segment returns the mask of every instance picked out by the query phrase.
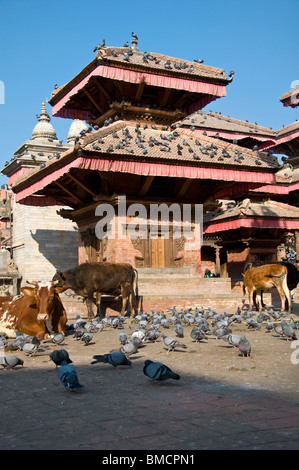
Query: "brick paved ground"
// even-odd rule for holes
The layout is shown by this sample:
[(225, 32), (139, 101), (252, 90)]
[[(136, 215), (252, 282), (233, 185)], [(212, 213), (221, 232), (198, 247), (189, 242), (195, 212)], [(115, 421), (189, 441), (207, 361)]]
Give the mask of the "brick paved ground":
[[(184, 340), (188, 349), (167, 354), (161, 342), (147, 345), (132, 356), (133, 367), (117, 371), (104, 364), (91, 365), (92, 355), (105, 353), (118, 345), (117, 330), (109, 329), (94, 335), (94, 344), (86, 346), (68, 336), (64, 346), (69, 352), (85, 390), (81, 393), (66, 393), (58, 380), (54, 364), (49, 359), (49, 353), (55, 346), (35, 357), (26, 357), (23, 352), (17, 354), (25, 359), (24, 368), (12, 371), (0, 370), (1, 421), (0, 436), (0, 449), (65, 450), (159, 450), (168, 451), (212, 449), (299, 449), (299, 410), (298, 365), (291, 363), (292, 343), (261, 331), (246, 331), (254, 348), (251, 359), (243, 359), (237, 350), (230, 348), (223, 342), (210, 337), (208, 341), (198, 344), (193, 343), (187, 331)], [(164, 362), (181, 375), (181, 381), (170, 381), (159, 386), (149, 382), (142, 372), (143, 362), (147, 358)], [(295, 319), (299, 313), (297, 303), (294, 310)], [(124, 330), (129, 331), (129, 319)], [(173, 329), (166, 333), (173, 336)]]

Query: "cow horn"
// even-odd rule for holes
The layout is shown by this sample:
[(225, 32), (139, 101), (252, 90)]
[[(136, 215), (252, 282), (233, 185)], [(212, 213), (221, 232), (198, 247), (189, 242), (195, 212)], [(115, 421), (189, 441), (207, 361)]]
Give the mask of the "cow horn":
[(34, 285), (36, 287), (38, 287), (38, 282), (34, 281), (27, 281), (29, 280), (25, 281), (29, 284)]

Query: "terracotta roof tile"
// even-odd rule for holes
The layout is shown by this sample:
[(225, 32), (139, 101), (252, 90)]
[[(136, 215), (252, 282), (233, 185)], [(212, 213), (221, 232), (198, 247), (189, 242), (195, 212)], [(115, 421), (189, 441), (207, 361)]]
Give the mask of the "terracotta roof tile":
[(200, 110), (188, 116), (182, 121), (182, 125), (191, 126), (202, 128), (210, 129), (216, 131), (222, 131), (243, 133), (247, 135), (249, 133), (263, 135), (273, 138), (277, 135), (277, 131), (245, 121), (240, 120), (214, 112), (207, 112)]
[[(83, 150), (103, 154), (109, 153), (114, 155), (155, 160), (163, 160), (191, 164), (195, 164), (207, 166), (240, 168), (245, 167), (253, 169), (274, 170), (279, 167), (276, 157), (231, 144), (215, 138), (196, 134), (190, 130), (178, 127), (174, 130), (154, 130), (149, 124), (145, 130), (142, 125), (135, 127), (123, 121), (119, 121), (89, 134), (80, 142)], [(129, 137), (125, 138), (127, 132)]]
[[(169, 71), (176, 74), (187, 74), (195, 77), (214, 78), (228, 81), (232, 81), (226, 77), (223, 69), (207, 65), (197, 63), (193, 61), (185, 60), (158, 53), (151, 52), (147, 53), (148, 52), (133, 51), (133, 54), (129, 56), (129, 61), (124, 60), (124, 54), (128, 52), (129, 48), (120, 47), (107, 47), (100, 50), (97, 55), (98, 58), (107, 58), (113, 64), (125, 64), (128, 69), (131, 65), (159, 71), (163, 70), (163, 74)], [(166, 61), (170, 64), (170, 68), (166, 70), (165, 65)]]
[(223, 220), (247, 217), (254, 218), (256, 217), (294, 219), (299, 219), (299, 208), (294, 206), (270, 200), (262, 202), (253, 203), (250, 199), (246, 199), (235, 205), (233, 203), (226, 205), (223, 209), (219, 209), (216, 213), (206, 213), (204, 216), (204, 223), (215, 223)]
[(14, 181), (13, 187), (18, 185), (45, 168), (47, 169), (53, 165), (53, 169), (62, 163), (64, 159), (69, 159), (77, 155), (76, 150), (81, 149), (87, 157), (121, 158), (125, 158), (129, 160), (138, 160), (156, 162), (164, 162), (176, 164), (197, 165), (207, 167), (241, 169), (246, 168), (250, 170), (259, 171), (275, 172), (280, 166), (275, 156), (271, 156), (214, 138), (196, 134), (190, 130), (182, 128), (163, 130), (153, 129), (150, 124), (144, 129), (143, 124), (139, 127), (132, 126), (132, 122), (118, 121), (87, 133), (81, 137), (75, 146), (61, 154), (58, 161), (54, 158), (43, 163), (43, 169), (35, 168)]

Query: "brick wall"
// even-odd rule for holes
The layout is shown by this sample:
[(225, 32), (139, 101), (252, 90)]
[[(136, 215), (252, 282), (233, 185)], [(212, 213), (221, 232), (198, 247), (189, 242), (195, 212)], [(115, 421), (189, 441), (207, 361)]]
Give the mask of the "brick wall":
[(65, 270), (73, 267), (78, 264), (78, 233), (77, 228), (74, 223), (61, 217), (57, 214), (58, 206), (46, 207), (41, 207), (25, 206), (14, 202), (13, 214), (14, 212), (13, 239), (13, 258), (22, 277), (22, 285), (27, 280), (50, 280), (53, 276), (56, 270)]

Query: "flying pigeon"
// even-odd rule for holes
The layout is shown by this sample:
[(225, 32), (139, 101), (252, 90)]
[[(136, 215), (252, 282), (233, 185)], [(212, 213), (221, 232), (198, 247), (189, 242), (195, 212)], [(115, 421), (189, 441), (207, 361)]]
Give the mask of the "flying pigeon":
[(131, 366), (132, 363), (123, 353), (119, 352), (112, 352), (112, 353), (101, 355), (96, 355), (92, 357), (96, 360), (91, 362), (91, 364), (101, 363), (108, 363), (112, 365), (115, 369), (119, 366), (122, 365), (126, 365)]
[(174, 338), (167, 336), (164, 334), (162, 334), (163, 341), (165, 345), (168, 349), (168, 352), (175, 351), (173, 350), (177, 347), (181, 347), (185, 349), (187, 349), (187, 346)]
[(9, 354), (7, 355), (0, 355), (0, 365), (6, 370), (12, 369), (17, 366), (20, 365), (22, 365), (23, 367), (24, 362), (23, 360), (14, 355)]
[(69, 357), (69, 356), (68, 352), (64, 349), (56, 349), (49, 354), (51, 360), (56, 364), (56, 368), (61, 365), (62, 365), (62, 361), (64, 361), (68, 364), (72, 363), (73, 362)]
[(247, 340), (245, 336), (243, 336), (240, 338), (239, 345), (239, 349), (242, 354), (243, 357), (250, 357), (251, 351), (251, 345), (249, 341)]
[(61, 365), (57, 370), (58, 377), (60, 381), (67, 391), (73, 391), (76, 389), (80, 389), (84, 387), (81, 383), (80, 385), (78, 378), (76, 370), (74, 366), (69, 364), (68, 364), (66, 360), (61, 361)]
[(164, 380), (170, 379), (179, 380), (180, 376), (172, 371), (169, 367), (160, 362), (154, 362), (150, 360), (146, 360), (144, 363), (143, 372), (145, 375), (149, 377), (152, 381), (156, 381), (159, 383)]

